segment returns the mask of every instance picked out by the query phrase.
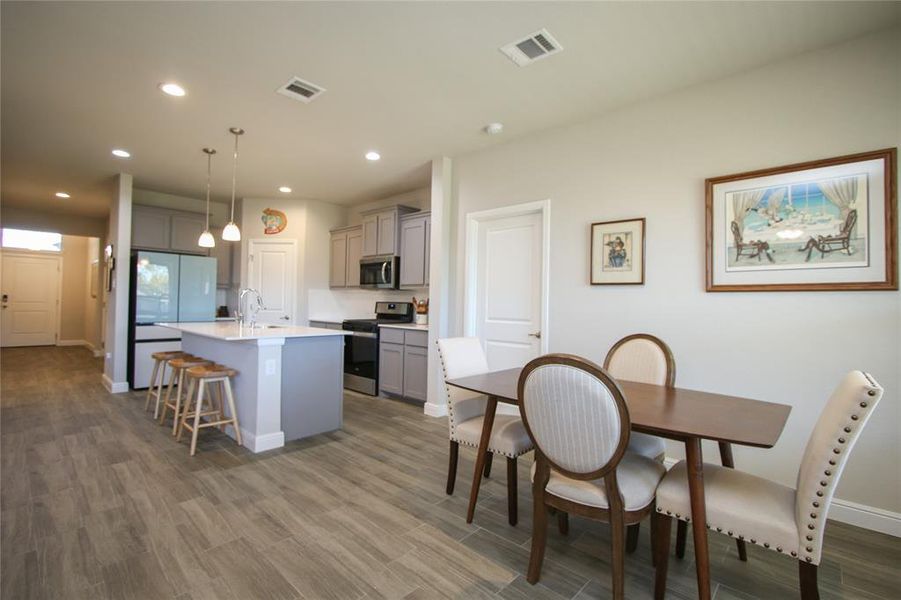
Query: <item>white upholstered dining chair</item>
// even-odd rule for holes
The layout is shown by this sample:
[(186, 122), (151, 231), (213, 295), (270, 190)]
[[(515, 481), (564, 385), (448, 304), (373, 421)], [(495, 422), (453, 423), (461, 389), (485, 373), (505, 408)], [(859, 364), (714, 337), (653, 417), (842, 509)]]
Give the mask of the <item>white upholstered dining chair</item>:
[[(837, 484), (853, 447), (883, 393), (882, 387), (867, 373), (852, 370), (842, 381), (832, 395), (818, 420), (806, 446), (794, 488), (737, 470), (704, 464), (707, 528), (798, 559), (802, 600), (818, 600), (817, 567), (822, 557), (822, 547), (827, 516)], [(686, 464), (683, 460), (673, 467), (660, 484), (657, 493), (657, 511), (654, 516), (658, 550), (668, 548), (671, 518), (688, 521), (691, 513)], [(658, 570), (654, 596), (659, 600), (664, 596), (667, 554), (666, 550), (655, 555)]]
[(532, 360), (522, 371), (518, 385), (518, 397), (525, 427), (536, 448), (533, 470), (533, 536), (527, 580), (533, 584), (539, 581), (547, 537), (547, 516), (549, 508), (609, 522), (611, 526), (611, 553), (613, 598), (624, 598), (625, 527), (642, 519), (653, 510), (656, 488), (665, 471), (663, 464), (653, 459), (626, 451), (630, 435), (630, 418), (622, 392), (615, 380), (597, 365), (575, 356), (551, 354)]
[[(460, 444), (475, 448), (479, 446), (487, 399), (484, 395), (445, 384), (447, 396), (449, 433), (450, 441), (448, 475), (446, 493), (452, 496), (454, 489)], [(496, 414), (488, 447), (489, 453), (483, 476), (489, 477), (492, 457), (496, 453), (505, 456), (507, 461), (508, 520), (511, 525), (517, 524), (517, 458), (534, 448), (518, 415)], [(490, 370), (479, 338), (441, 338), (437, 343), (445, 381), (485, 373)]]

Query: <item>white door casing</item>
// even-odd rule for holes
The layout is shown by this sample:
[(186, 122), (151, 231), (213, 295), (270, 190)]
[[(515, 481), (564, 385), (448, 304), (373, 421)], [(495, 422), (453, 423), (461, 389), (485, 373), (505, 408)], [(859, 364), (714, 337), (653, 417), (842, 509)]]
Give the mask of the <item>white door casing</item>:
[(248, 281), (250, 287), (260, 292), (264, 308), (257, 313), (256, 322), (265, 323), (288, 325), (295, 323), (296, 315), (296, 240), (287, 240), (251, 239), (249, 243)]
[(522, 366), (531, 359), (547, 352), (548, 344), (547, 317), (548, 311), (549, 201), (543, 201), (467, 214), (465, 295), (464, 312), (465, 335), (481, 338), (491, 370)]
[(2, 307), (0, 311), (0, 346), (23, 346), (54, 345), (57, 340), (59, 317), (61, 256), (22, 254), (4, 251), (2, 255)]

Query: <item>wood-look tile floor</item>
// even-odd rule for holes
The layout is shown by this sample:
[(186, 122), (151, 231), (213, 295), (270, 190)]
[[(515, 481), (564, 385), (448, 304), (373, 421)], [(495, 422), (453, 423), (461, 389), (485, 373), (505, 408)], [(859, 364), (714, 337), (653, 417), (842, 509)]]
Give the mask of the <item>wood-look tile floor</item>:
[[(541, 583), (533, 587), (523, 579), (529, 554), (531, 509), (527, 480), (528, 459), (521, 463), (520, 525), (507, 526), (503, 463), (484, 484), (474, 525), (464, 519), (473, 452), (462, 451), (456, 495), (444, 495), (447, 444), (445, 420), (428, 418), (412, 405), (348, 394), (345, 399), (345, 429), (255, 456), (218, 433), (205, 432), (196, 458), (143, 412), (144, 394), (109, 395), (100, 385), (100, 361), (81, 348), (4, 349), (0, 355), (2, 407), (2, 485), (0, 499), (2, 527), (2, 599), (40, 598), (263, 599), (486, 598), (588, 599), (610, 597), (607, 527), (574, 517), (568, 538), (552, 529)], [(831, 522), (820, 576), (822, 598), (898, 598), (901, 593), (901, 543), (898, 539)], [(710, 535), (715, 600), (798, 598), (795, 562), (752, 546), (748, 563), (739, 563), (731, 539)], [(651, 598), (652, 574), (646, 524), (636, 553), (627, 557), (627, 598)], [(668, 598), (695, 598), (694, 570), (690, 546), (685, 560), (671, 560)]]

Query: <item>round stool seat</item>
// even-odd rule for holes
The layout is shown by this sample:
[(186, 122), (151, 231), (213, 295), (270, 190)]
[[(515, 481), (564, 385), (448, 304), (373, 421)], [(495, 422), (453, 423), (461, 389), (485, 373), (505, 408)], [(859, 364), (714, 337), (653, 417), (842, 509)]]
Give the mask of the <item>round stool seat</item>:
[(155, 360), (168, 360), (172, 358), (176, 358), (181, 357), (186, 355), (186, 353), (179, 351), (161, 351), (152, 353), (151, 357)]
[(232, 377), (236, 375), (237, 371), (226, 366), (217, 364), (210, 364), (206, 365), (194, 366), (187, 369), (188, 376), (196, 378), (204, 379), (226, 377)]
[(184, 357), (176, 358), (170, 360), (169, 363), (170, 367), (177, 369), (187, 369), (193, 367), (208, 365), (213, 365), (212, 361), (207, 360), (200, 357), (192, 356), (188, 356)]

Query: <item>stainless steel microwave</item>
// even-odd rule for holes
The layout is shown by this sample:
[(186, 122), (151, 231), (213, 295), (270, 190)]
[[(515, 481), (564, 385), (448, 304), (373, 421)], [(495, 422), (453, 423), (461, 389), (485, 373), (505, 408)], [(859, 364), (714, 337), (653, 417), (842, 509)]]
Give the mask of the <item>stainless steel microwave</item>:
[(399, 264), (400, 258), (397, 256), (378, 256), (376, 257), (369, 257), (361, 259), (360, 268), (360, 287), (369, 288), (399, 289)]

